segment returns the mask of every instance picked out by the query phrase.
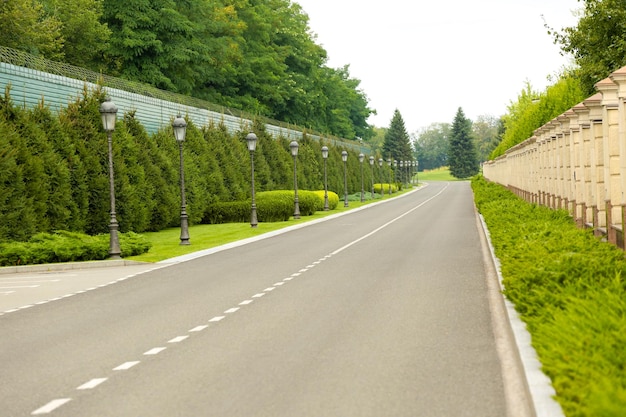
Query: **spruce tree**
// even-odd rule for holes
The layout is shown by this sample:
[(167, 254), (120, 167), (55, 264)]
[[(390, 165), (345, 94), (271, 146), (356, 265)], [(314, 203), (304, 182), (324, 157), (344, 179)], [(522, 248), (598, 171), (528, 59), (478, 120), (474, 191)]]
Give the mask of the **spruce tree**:
[(398, 109), (396, 109), (392, 118), (389, 129), (385, 133), (383, 148), (383, 156), (386, 158), (390, 157), (394, 160), (408, 160), (412, 159), (412, 155), (410, 139), (406, 129), (404, 121)]
[(479, 166), (476, 152), (471, 132), (472, 128), (471, 121), (465, 117), (463, 110), (459, 108), (455, 117), (452, 127), (448, 152), (448, 161), (451, 175), (457, 178), (462, 179), (471, 177), (479, 172)]

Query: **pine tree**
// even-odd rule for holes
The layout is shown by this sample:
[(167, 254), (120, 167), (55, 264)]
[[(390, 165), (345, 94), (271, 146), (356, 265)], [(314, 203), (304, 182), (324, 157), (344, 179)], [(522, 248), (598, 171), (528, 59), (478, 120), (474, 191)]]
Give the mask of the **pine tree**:
[(451, 174), (456, 178), (462, 179), (471, 177), (479, 172), (479, 166), (472, 136), (472, 125), (470, 120), (465, 117), (463, 110), (459, 107), (452, 126), (448, 154), (448, 161)]
[(385, 158), (390, 157), (396, 160), (408, 160), (412, 159), (410, 139), (406, 129), (404, 121), (398, 109), (396, 109), (392, 118), (389, 129), (386, 131), (383, 146), (383, 154)]

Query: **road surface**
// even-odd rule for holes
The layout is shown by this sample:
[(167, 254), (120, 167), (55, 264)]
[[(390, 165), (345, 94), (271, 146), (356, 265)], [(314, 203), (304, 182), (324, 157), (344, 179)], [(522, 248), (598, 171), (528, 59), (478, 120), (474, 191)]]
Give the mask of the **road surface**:
[(0, 416), (220, 416), (323, 417), (374, 416), (502, 417), (506, 415), (502, 372), (494, 341), (480, 241), (469, 182), (437, 183), (396, 199), (252, 243), (145, 272), (95, 289), (0, 316), (2, 379), (0, 387)]

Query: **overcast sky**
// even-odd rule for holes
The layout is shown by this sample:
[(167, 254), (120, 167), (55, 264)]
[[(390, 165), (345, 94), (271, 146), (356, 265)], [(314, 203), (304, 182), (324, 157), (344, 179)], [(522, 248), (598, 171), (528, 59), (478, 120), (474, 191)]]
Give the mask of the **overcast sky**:
[(501, 116), (506, 113), (507, 105), (516, 99), (528, 79), (534, 90), (543, 91), (550, 83), (546, 78), (557, 73), (570, 62), (570, 58), (561, 56), (559, 47), (555, 45), (544, 27), (544, 20), (553, 27), (575, 26), (577, 19), (573, 12), (581, 7), (577, 0), (440, 0), (417, 2), (402, 0), (292, 0), (301, 6), (310, 19), (309, 25), (328, 54), (328, 66), (336, 68), (349, 64), (351, 77), (361, 80), (361, 88), (369, 99), (369, 106), (379, 112), (367, 121), (379, 127), (388, 127), (395, 108), (399, 109), (410, 134), (435, 122), (452, 122), (458, 108), (462, 107), (467, 117), (474, 120), (481, 115)]

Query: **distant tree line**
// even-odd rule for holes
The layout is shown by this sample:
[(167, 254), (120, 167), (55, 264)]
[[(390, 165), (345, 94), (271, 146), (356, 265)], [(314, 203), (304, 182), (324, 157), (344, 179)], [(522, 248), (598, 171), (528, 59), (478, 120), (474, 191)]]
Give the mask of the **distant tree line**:
[(114, 76), (149, 84), (158, 88), (196, 97), (224, 106), (271, 118), (317, 131), (349, 139), (362, 138), (366, 140), (373, 136), (373, 131), (366, 121), (373, 112), (368, 106), (368, 99), (360, 87), (360, 81), (350, 76), (348, 66), (334, 69), (327, 66), (327, 54), (323, 47), (317, 44), (308, 24), (309, 19), (298, 4), (287, 0), (149, 0), (139, 1), (117, 0), (5, 0), (0, 3), (0, 45), (10, 47)]
[[(104, 97), (102, 91), (89, 91), (56, 114), (44, 105), (29, 110), (13, 104), (8, 90), (0, 99), (0, 218), (0, 241), (24, 241), (36, 233), (65, 230), (95, 234), (107, 232), (110, 212), (107, 138), (102, 127), (99, 107)], [(120, 116), (113, 136), (116, 206), (120, 230), (138, 232), (155, 231), (180, 225), (179, 150), (170, 125), (150, 136), (131, 112)], [(205, 216), (208, 207), (214, 202), (239, 201), (251, 198), (250, 157), (245, 140), (248, 130), (230, 134), (224, 125), (196, 126), (189, 120), (184, 151), (185, 183), (189, 220), (192, 225), (208, 221)], [(266, 133), (262, 123), (256, 123), (248, 129), (256, 133), (259, 139), (255, 155), (255, 182), (257, 191), (293, 190), (293, 162), (287, 138), (274, 139)], [(324, 190), (322, 148), (326, 143), (310, 139), (305, 136), (299, 143), (297, 178), (299, 189)], [(327, 144), (330, 150), (327, 162), (328, 188), (340, 195), (344, 194), (342, 151), (348, 150), (348, 193), (354, 193), (361, 190), (361, 169), (357, 154), (347, 149)], [(377, 166), (373, 171), (366, 160), (363, 172), (366, 191), (373, 178), (377, 183), (380, 176)]]

